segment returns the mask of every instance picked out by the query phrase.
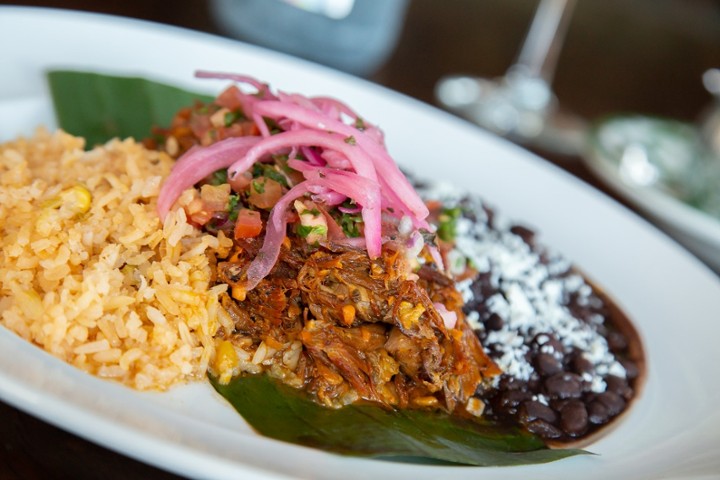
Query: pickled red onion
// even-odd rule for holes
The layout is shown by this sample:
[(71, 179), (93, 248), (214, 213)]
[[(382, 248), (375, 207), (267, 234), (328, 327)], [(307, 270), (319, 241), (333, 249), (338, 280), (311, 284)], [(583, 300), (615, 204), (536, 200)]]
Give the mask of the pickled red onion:
[(448, 310), (445, 305), (439, 302), (435, 302), (433, 305), (443, 320), (444, 326), (448, 329), (454, 329), (458, 319), (456, 312)]
[[(350, 239), (354, 241), (364, 240), (369, 257), (378, 258), (382, 248), (382, 209), (397, 217), (408, 216), (416, 228), (431, 228), (427, 222), (428, 209), (385, 149), (382, 131), (371, 124), (357, 125), (361, 118), (343, 102), (327, 97), (309, 97), (281, 92), (274, 96), (267, 85), (249, 76), (218, 72), (198, 71), (196, 77), (227, 79), (255, 87), (257, 94), (248, 94), (236, 89), (237, 100), (246, 116), (254, 120), (262, 136), (225, 139), (209, 147), (192, 149), (179, 160), (162, 189), (157, 210), (163, 218), (183, 190), (220, 168), (227, 168), (231, 178), (247, 171), (257, 162), (270, 155), (290, 152), (289, 166), (301, 172), (306, 179), (289, 190), (271, 210), (262, 247), (247, 269), (246, 290), (252, 289), (271, 271), (276, 261), (287, 230), (288, 207), (292, 201), (306, 194), (328, 206), (337, 206), (349, 197), (354, 201), (363, 219), (365, 239)], [(283, 131), (272, 135), (265, 119), (273, 120)], [(296, 158), (299, 149), (306, 161)]]
[(197, 70), (194, 75), (198, 78), (217, 79), (230, 80), (239, 83), (243, 83), (248, 84), (256, 88), (258, 92), (269, 92), (268, 85), (250, 76), (240, 74), (202, 70)]
[(170, 174), (165, 181), (162, 187), (158, 198), (157, 209), (159, 216), (163, 220), (173, 204), (184, 190), (191, 187), (196, 183), (216, 171), (227, 167), (235, 161), (238, 157), (242, 157), (250, 148), (257, 144), (260, 138), (252, 136), (234, 137), (225, 139), (207, 147), (194, 147), (184, 154), (175, 164)]
[(359, 118), (358, 114), (343, 102), (331, 97), (317, 96), (309, 99), (318, 109), (324, 113), (334, 117), (340, 120), (340, 114), (343, 114), (355, 121)]
[(313, 167), (306, 169), (302, 172), (306, 179), (313, 184), (330, 189), (352, 199), (361, 206), (361, 215), (364, 225), (364, 235), (368, 255), (372, 258), (376, 258), (380, 255), (382, 246), (381, 199), (378, 185), (354, 173), (322, 167)]
[(370, 160), (365, 152), (348, 143), (346, 138), (326, 132), (308, 129), (301, 129), (282, 132), (265, 138), (251, 149), (240, 159), (229, 167), (228, 174), (232, 176), (245, 171), (264, 156), (269, 154), (282, 152), (284, 148), (289, 151), (293, 147), (312, 146), (325, 148), (342, 153), (349, 161), (357, 174), (377, 184), (377, 176)]
[(272, 100), (257, 102), (254, 106), (254, 111), (260, 115), (271, 118), (287, 118), (309, 128), (335, 132), (355, 139), (356, 145), (365, 152), (375, 168), (383, 188), (383, 193), (390, 202), (390, 207), (401, 211), (409, 216), (416, 227), (430, 229), (425, 219), (429, 213), (427, 207), (384, 148), (375, 139), (364, 134), (361, 130), (324, 115), (320, 112), (302, 108), (298, 105)]
[(288, 216), (288, 208), (293, 201), (307, 193), (310, 185), (307, 181), (297, 185), (284, 194), (278, 201), (271, 211), (270, 216), (267, 222), (264, 242), (259, 252), (249, 265), (246, 272), (246, 279), (243, 287), (248, 291), (256, 287), (260, 281), (268, 275), (277, 261), (281, 247), (286, 235)]

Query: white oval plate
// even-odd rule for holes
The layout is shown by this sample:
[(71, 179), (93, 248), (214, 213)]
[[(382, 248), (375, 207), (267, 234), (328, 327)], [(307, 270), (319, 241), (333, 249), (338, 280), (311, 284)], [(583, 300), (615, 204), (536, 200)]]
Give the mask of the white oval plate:
[(646, 389), (628, 416), (613, 432), (589, 448), (599, 455), (578, 457), (538, 466), (495, 468), (429, 466), (344, 457), (258, 437), (206, 383), (184, 386), (167, 393), (141, 393), (82, 373), (0, 328), (0, 398), (32, 414), (107, 447), (159, 467), (192, 477), (232, 478), (399, 479), (505, 479), (608, 478), (641, 479), (716, 475), (720, 470), (720, 412), (720, 384), (717, 379), (720, 296), (720, 282), (706, 267), (648, 224), (594, 190), (525, 151), (438, 110), (366, 82), (327, 69), (214, 36), (132, 20), (61, 11), (0, 7), (0, 59), (4, 60), (0, 80), (0, 141), (31, 132), (38, 123), (53, 124), (43, 73), (48, 68), (77, 68), (145, 76), (197, 90), (219, 91), (223, 82), (193, 80), (193, 70), (200, 68), (250, 73), (285, 91), (331, 95), (342, 98), (386, 131), (389, 150), (401, 164), (421, 176), (445, 179), (482, 195), (508, 216), (539, 226), (544, 242), (563, 252), (615, 297), (641, 330), (650, 362)]

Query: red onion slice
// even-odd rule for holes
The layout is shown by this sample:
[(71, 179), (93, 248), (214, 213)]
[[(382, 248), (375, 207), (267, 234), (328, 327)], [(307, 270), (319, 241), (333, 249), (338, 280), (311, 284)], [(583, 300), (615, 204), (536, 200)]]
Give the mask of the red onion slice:
[(162, 187), (158, 198), (157, 209), (159, 216), (163, 220), (170, 209), (182, 192), (209, 175), (218, 170), (226, 168), (248, 152), (251, 148), (257, 144), (260, 138), (253, 136), (228, 138), (207, 147), (195, 147), (187, 152), (177, 161)]
[(247, 271), (247, 277), (244, 287), (247, 291), (251, 290), (257, 286), (259, 282), (269, 274), (277, 261), (281, 247), (287, 232), (288, 208), (294, 200), (306, 194), (310, 185), (307, 181), (297, 185), (291, 189), (281, 197), (273, 208), (267, 222), (265, 236), (263, 245), (257, 255), (249, 265)]
[(355, 139), (356, 145), (366, 152), (367, 156), (373, 164), (383, 187), (383, 193), (390, 202), (389, 207), (402, 211), (410, 216), (415, 226), (419, 228), (430, 228), (425, 219), (429, 214), (427, 207), (382, 145), (377, 143), (376, 138), (366, 135), (363, 131), (315, 111), (305, 109), (297, 105), (270, 100), (258, 102), (254, 105), (255, 112), (264, 116), (272, 118), (280, 118), (284, 117), (295, 121), (309, 128), (335, 132)]
[(347, 139), (330, 133), (306, 129), (281, 132), (264, 139), (247, 152), (245, 156), (230, 166), (228, 172), (231, 177), (240, 172), (245, 171), (264, 156), (297, 147), (319, 147), (336, 151), (343, 154), (348, 160), (357, 174), (377, 184), (377, 177), (371, 161), (367, 158), (367, 154), (355, 145), (348, 143)]

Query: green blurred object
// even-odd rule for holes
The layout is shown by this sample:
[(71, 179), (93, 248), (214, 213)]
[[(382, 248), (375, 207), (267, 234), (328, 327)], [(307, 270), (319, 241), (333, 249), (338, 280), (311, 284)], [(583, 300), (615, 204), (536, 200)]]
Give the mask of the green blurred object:
[(697, 128), (691, 124), (669, 119), (636, 115), (619, 115), (604, 119), (596, 124), (590, 134), (590, 147), (592, 155), (603, 158), (616, 169), (621, 179), (630, 186), (655, 189), (713, 217), (720, 219), (720, 162), (710, 148), (706, 145)]
[(663, 229), (720, 274), (720, 159), (695, 125), (670, 119), (639, 115), (617, 115), (597, 121), (588, 136), (587, 147), (583, 159), (588, 168), (617, 192), (649, 216)]
[(210, 101), (213, 97), (185, 91), (179, 88), (143, 78), (114, 76), (80, 71), (49, 71), (47, 76), (58, 125), (71, 134), (85, 137), (87, 149), (115, 137), (123, 138), (132, 137), (139, 141), (151, 135), (152, 126), (167, 126), (180, 108), (191, 105), (196, 101)]

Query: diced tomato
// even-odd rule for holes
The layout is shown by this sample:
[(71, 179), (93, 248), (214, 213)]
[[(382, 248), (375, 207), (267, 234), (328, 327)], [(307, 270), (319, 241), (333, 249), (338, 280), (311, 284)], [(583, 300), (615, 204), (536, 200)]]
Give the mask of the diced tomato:
[(228, 180), (229, 184), (234, 192), (240, 192), (244, 190), (249, 186), (252, 179), (252, 174), (248, 172), (244, 172), (244, 173), (236, 175), (232, 178), (229, 177)]
[(211, 217), (212, 213), (207, 210), (197, 192), (193, 191), (193, 198), (184, 207), (188, 218), (191, 223), (201, 226), (205, 224)]
[(173, 119), (171, 124), (172, 128), (180, 127), (186, 124), (192, 113), (192, 109), (189, 107), (185, 107), (180, 109)]
[(431, 211), (436, 211), (441, 209), (443, 205), (441, 201), (435, 200), (429, 200), (425, 202), (427, 207)]
[(253, 121), (244, 121), (239, 123), (233, 123), (228, 127), (222, 127), (217, 129), (217, 138), (220, 140), (231, 137), (235, 137), (259, 135), (259, 130)]
[(258, 236), (262, 230), (262, 220), (259, 212), (247, 209), (239, 210), (237, 219), (235, 225), (234, 234), (234, 238), (237, 239), (250, 238)]
[(201, 226), (204, 225), (211, 219), (214, 212), (203, 209), (193, 213), (193, 214), (189, 215), (189, 220), (193, 223)]
[(230, 110), (236, 110), (242, 107), (240, 91), (237, 86), (232, 85), (221, 93), (214, 102), (223, 107), (227, 108)]
[(202, 139), (206, 134), (212, 127), (209, 115), (203, 114), (194, 113), (189, 120), (189, 126), (193, 134), (198, 138)]
[(250, 204), (262, 209), (269, 209), (273, 207), (282, 196), (282, 186), (276, 181), (266, 177), (259, 177), (252, 180), (250, 184), (248, 201)]

